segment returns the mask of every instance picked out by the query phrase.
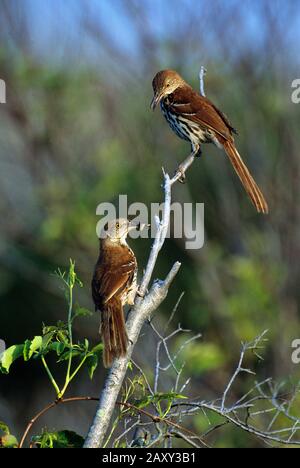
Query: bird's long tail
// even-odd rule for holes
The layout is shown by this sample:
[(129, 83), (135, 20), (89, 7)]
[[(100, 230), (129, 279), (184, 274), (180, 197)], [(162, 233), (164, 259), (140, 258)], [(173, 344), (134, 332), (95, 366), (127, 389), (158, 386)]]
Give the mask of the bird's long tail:
[(223, 145), (226, 152), (233, 166), (245, 189), (254, 206), (256, 207), (257, 211), (266, 214), (270, 211), (269, 210), (268, 205), (260, 189), (254, 180), (245, 164), (242, 159), (235, 146), (233, 142), (227, 140)]
[(127, 350), (128, 341), (122, 305), (120, 300), (112, 298), (109, 302), (102, 307), (101, 312), (101, 317), (100, 334), (101, 334), (104, 346), (103, 357), (103, 361), (104, 367), (109, 368), (115, 359), (125, 355)]

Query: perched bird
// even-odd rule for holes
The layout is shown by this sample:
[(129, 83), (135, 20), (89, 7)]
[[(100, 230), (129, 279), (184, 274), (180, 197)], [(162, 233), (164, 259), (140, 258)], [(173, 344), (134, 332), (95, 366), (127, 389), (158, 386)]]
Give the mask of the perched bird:
[(95, 310), (101, 311), (101, 318), (100, 333), (104, 344), (103, 361), (105, 367), (110, 367), (115, 359), (126, 354), (128, 341), (123, 310), (125, 304), (133, 305), (135, 296), (137, 291), (137, 264), (136, 257), (126, 241), (127, 236), (130, 231), (137, 228), (137, 225), (132, 224), (126, 219), (118, 219), (109, 222), (103, 230), (101, 234), (100, 249), (99, 256), (95, 268), (92, 281), (92, 295), (95, 306)]
[(233, 134), (237, 133), (225, 115), (208, 99), (202, 96), (193, 90), (176, 71), (170, 70), (164, 70), (157, 73), (154, 78), (152, 83), (154, 95), (151, 104), (153, 111), (160, 102), (161, 109), (172, 130), (181, 138), (191, 143), (192, 147), (192, 151), (188, 158), (179, 166), (178, 170), (182, 180), (185, 176), (185, 171), (191, 164), (196, 156), (201, 155), (201, 143), (213, 143), (218, 147), (224, 149), (230, 160), (247, 193), (258, 212), (268, 213), (268, 205), (261, 191), (254, 180), (236, 148), (234, 141)]

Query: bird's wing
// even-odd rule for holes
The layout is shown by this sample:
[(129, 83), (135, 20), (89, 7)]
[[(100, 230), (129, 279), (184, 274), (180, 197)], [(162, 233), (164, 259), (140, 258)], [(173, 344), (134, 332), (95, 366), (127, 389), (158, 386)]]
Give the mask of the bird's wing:
[(184, 115), (189, 119), (194, 122), (207, 127), (217, 133), (226, 140), (230, 140), (232, 132), (236, 132), (225, 115), (220, 111), (206, 98), (198, 94), (189, 87), (181, 87), (174, 91), (169, 97), (169, 102), (167, 103), (171, 111), (179, 115)]
[(238, 134), (237, 130), (234, 128), (226, 114), (221, 111), (210, 101), (206, 98), (204, 98), (205, 100), (209, 102), (211, 106), (212, 106), (222, 119), (223, 120), (230, 131), (231, 133)]
[(96, 276), (93, 281), (93, 287), (94, 293), (98, 298), (100, 297), (103, 304), (107, 303), (113, 296), (121, 294), (128, 284), (132, 282), (136, 268), (136, 263), (133, 257), (124, 259), (120, 258), (119, 261), (109, 262), (109, 265), (104, 258), (98, 267)]

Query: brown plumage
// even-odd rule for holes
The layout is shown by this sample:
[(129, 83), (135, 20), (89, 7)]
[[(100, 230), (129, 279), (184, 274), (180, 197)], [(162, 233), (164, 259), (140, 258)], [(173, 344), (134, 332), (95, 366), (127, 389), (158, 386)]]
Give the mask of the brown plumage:
[(129, 231), (137, 227), (125, 219), (118, 219), (108, 223), (107, 229), (103, 230), (101, 234), (100, 251), (98, 259), (96, 264), (92, 281), (92, 293), (95, 309), (101, 311), (101, 320), (100, 331), (104, 345), (103, 362), (105, 367), (110, 367), (115, 359), (126, 354), (128, 343), (123, 308), (125, 304), (133, 304), (137, 288), (136, 282), (137, 272), (137, 262), (134, 254), (126, 242), (126, 238)]
[(233, 135), (236, 131), (227, 118), (210, 100), (194, 91), (191, 86), (184, 81), (177, 72), (170, 70), (163, 70), (156, 74), (153, 80), (153, 86), (154, 96), (151, 105), (153, 110), (159, 102), (162, 111), (172, 130), (181, 138), (191, 143), (192, 147), (192, 155), (195, 156), (201, 154), (201, 143), (213, 143), (220, 148), (224, 149), (230, 160), (247, 193), (258, 212), (268, 213), (268, 205), (261, 191), (254, 180), (238, 152), (235, 146)]

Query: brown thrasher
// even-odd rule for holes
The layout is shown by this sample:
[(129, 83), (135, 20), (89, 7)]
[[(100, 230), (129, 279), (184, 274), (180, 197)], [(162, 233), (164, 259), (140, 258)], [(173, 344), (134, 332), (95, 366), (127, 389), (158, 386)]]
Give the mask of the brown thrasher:
[(95, 309), (101, 311), (101, 320), (100, 331), (104, 345), (103, 362), (105, 367), (110, 367), (115, 359), (126, 354), (128, 341), (123, 310), (125, 304), (133, 305), (135, 296), (137, 291), (137, 264), (136, 257), (126, 241), (127, 236), (130, 231), (138, 227), (134, 225), (126, 219), (118, 219), (109, 222), (101, 233), (100, 250), (99, 256), (96, 264), (92, 281), (92, 293)]
[(154, 78), (152, 83), (154, 94), (151, 104), (153, 111), (159, 102), (162, 111), (172, 130), (181, 138), (191, 143), (192, 147), (192, 152), (184, 162), (179, 166), (178, 171), (181, 175), (181, 179), (184, 178), (186, 169), (191, 165), (195, 157), (201, 154), (200, 144), (205, 143), (213, 143), (218, 147), (224, 149), (230, 160), (247, 193), (258, 212), (268, 213), (268, 205), (261, 191), (254, 180), (242, 159), (235, 146), (233, 135), (236, 131), (227, 118), (211, 101), (194, 91), (191, 86), (187, 84), (177, 72), (172, 70), (164, 70), (157, 73)]

